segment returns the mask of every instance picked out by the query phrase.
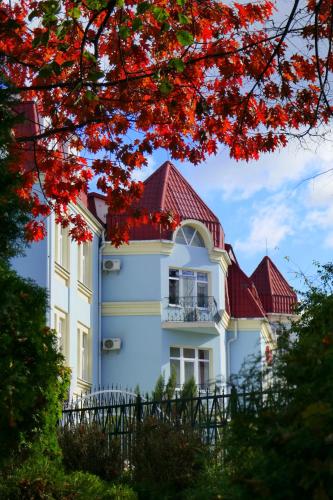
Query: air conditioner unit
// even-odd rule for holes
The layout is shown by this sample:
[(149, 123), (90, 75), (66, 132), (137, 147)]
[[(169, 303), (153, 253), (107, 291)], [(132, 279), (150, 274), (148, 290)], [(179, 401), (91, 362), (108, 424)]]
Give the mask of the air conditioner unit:
[(119, 350), (121, 349), (121, 339), (119, 338), (107, 338), (102, 340), (102, 348), (104, 351)]
[(103, 261), (103, 271), (111, 272), (112, 271), (119, 271), (121, 267), (121, 261), (118, 259), (106, 259), (104, 260)]

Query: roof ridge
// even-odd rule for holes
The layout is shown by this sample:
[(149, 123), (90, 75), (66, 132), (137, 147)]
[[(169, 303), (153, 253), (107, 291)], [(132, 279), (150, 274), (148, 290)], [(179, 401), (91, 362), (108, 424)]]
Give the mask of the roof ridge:
[(168, 162), (177, 176), (184, 182), (194, 195), (197, 201), (201, 203), (216, 220), (219, 221), (218, 217), (215, 214), (207, 205), (198, 194), (186, 179), (178, 169), (174, 166), (172, 162)]
[(164, 210), (165, 201), (168, 183), (170, 172), (170, 167), (173, 166), (171, 162), (168, 161), (164, 163), (160, 168), (165, 165), (165, 171), (166, 169), (164, 180), (161, 198), (161, 210)]

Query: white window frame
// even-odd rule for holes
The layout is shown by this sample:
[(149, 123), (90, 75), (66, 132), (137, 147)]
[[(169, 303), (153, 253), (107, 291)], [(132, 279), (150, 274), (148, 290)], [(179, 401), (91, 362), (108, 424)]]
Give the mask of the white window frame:
[[(169, 306), (181, 307), (180, 304), (170, 302), (170, 281), (179, 281), (179, 293), (178, 298), (185, 297), (184, 290), (184, 278), (186, 277), (186, 273), (193, 273), (193, 281), (195, 281), (194, 287), (195, 291), (193, 295), (188, 297), (198, 298), (198, 283), (203, 283), (207, 284), (207, 297), (209, 297), (210, 279), (210, 273), (206, 271), (199, 270), (194, 270), (179, 268), (170, 267), (169, 270), (168, 282), (169, 284)], [(170, 277), (170, 271), (178, 271), (178, 277)], [(207, 280), (198, 279), (198, 274), (206, 275)], [(199, 307), (199, 309), (207, 309), (204, 307)]]
[(57, 332), (57, 336), (58, 350), (62, 353), (66, 360), (68, 359), (68, 341), (69, 343), (68, 334), (68, 316), (65, 312), (60, 309), (55, 307), (54, 310), (54, 328)]
[(68, 269), (69, 265), (69, 237), (67, 228), (63, 228), (60, 224), (56, 223), (55, 226), (55, 261), (61, 266), (65, 269)]
[(91, 380), (91, 349), (90, 342), (91, 344), (90, 335), (90, 329), (78, 322), (77, 329), (77, 378), (89, 384)]
[[(181, 346), (183, 347), (171, 345), (169, 351), (170, 375), (172, 370), (171, 365), (171, 360), (175, 360), (180, 361), (180, 387), (184, 386), (185, 380), (185, 362), (193, 362), (194, 366), (194, 378), (195, 382), (198, 386), (203, 385), (209, 385), (209, 383), (211, 372), (211, 349), (203, 348), (199, 347)], [(204, 362), (202, 363), (208, 364), (208, 379), (206, 384), (200, 384), (199, 379), (199, 362)], [(195, 351), (195, 358), (186, 358), (184, 355), (184, 350), (191, 349)], [(180, 349), (180, 356), (178, 357), (171, 355), (171, 348)], [(208, 359), (199, 359), (199, 351), (204, 351), (208, 353)]]
[(91, 288), (91, 243), (87, 242), (88, 243), (82, 243), (78, 245), (78, 281), (85, 285), (86, 287)]
[[(205, 246), (204, 238), (202, 236), (199, 230), (196, 228), (190, 225), (184, 225), (179, 228), (176, 235), (175, 240), (176, 243), (181, 244), (188, 246), (191, 246), (199, 248), (204, 248)], [(189, 228), (193, 230), (193, 233), (190, 239), (189, 241), (183, 229), (185, 228)], [(193, 245), (193, 241), (196, 235), (199, 235), (200, 240), (202, 244), (198, 245)], [(184, 242), (178, 241), (177, 240), (177, 239), (180, 233), (184, 239)]]

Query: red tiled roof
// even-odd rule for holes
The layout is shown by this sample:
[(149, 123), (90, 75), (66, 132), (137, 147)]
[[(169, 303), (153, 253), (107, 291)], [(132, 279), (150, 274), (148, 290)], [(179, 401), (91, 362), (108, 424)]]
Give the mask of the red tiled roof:
[(261, 318), (266, 316), (265, 311), (262, 305), (256, 288), (251, 279), (247, 277), (236, 262), (232, 261), (232, 262), (228, 269), (228, 275), (227, 279), (228, 285), (228, 293), (230, 304), (230, 311), (231, 317), (238, 318)]
[(102, 194), (94, 192), (90, 192), (89, 194), (88, 192), (88, 208), (97, 220), (104, 225), (105, 223), (105, 215), (107, 211), (106, 198), (106, 196)]
[[(144, 193), (138, 204), (138, 208), (143, 208), (149, 211), (171, 211), (179, 215), (182, 220), (188, 219), (192, 219), (200, 221), (205, 224), (212, 234), (215, 247), (224, 248), (224, 235), (223, 230), (218, 219), (203, 201), (171, 162), (167, 161), (158, 168), (144, 183)], [(132, 229), (130, 239), (135, 240), (162, 239), (172, 239), (172, 233), (150, 225), (143, 225)], [(108, 216), (108, 221), (112, 224), (112, 216)]]
[(293, 314), (293, 306), (297, 301), (297, 296), (270, 258), (266, 255), (260, 263), (251, 276), (251, 279), (254, 283), (258, 291), (262, 303), (267, 313)]
[[(14, 133), (16, 138), (33, 136), (40, 133), (40, 122), (37, 109), (36, 103), (32, 101), (28, 101), (24, 102), (19, 102), (13, 107), (14, 112), (18, 115), (22, 115), (26, 118), (14, 127)], [(25, 170), (29, 171), (34, 169), (35, 165), (33, 147), (32, 143), (27, 143), (25, 154)]]

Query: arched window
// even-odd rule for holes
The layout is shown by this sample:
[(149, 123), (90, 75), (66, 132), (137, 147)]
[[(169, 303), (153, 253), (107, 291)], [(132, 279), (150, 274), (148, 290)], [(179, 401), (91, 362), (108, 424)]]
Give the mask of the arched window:
[(202, 237), (198, 231), (198, 230), (191, 226), (186, 225), (179, 228), (175, 239), (176, 243), (182, 244), (190, 246), (201, 247), (205, 247), (205, 245)]

